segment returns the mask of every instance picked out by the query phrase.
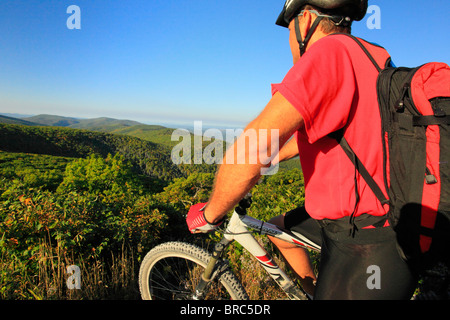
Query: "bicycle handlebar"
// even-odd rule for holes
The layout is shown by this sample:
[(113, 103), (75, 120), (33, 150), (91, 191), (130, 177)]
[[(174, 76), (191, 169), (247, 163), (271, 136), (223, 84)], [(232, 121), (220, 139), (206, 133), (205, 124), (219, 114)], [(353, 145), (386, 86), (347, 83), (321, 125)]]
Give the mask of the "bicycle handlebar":
[(239, 203), (235, 210), (240, 216), (246, 215), (247, 213), (247, 209), (251, 206), (252, 200), (252, 196), (249, 192)]

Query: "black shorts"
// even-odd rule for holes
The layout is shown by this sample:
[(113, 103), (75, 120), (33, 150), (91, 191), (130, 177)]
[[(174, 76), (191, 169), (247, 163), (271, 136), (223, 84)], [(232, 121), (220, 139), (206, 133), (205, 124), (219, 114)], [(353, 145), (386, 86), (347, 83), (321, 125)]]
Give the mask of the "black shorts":
[(396, 236), (392, 228), (386, 227), (357, 230), (352, 237), (348, 230), (338, 231), (332, 228), (322, 227), (308, 215), (304, 208), (298, 208), (286, 214), (285, 219), (285, 228), (302, 234), (322, 246), (318, 279), (315, 294), (315, 300), (330, 299), (336, 300), (357, 299), (367, 300), (372, 299), (391, 299), (395, 300), (410, 299), (417, 285), (418, 276), (409, 268), (407, 263), (400, 257), (397, 247)]
[(303, 235), (317, 244), (321, 246), (322, 240), (321, 229), (316, 221), (309, 216), (304, 207), (299, 207), (285, 214), (284, 223), (285, 228), (291, 231), (297, 232)]

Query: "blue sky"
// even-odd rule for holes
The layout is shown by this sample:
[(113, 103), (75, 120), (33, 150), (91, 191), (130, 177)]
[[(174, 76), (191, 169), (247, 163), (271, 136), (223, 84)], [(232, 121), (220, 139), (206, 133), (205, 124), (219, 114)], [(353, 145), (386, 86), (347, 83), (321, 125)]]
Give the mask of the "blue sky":
[[(274, 24), (283, 5), (284, 0), (75, 0), (0, 0), (0, 113), (47, 114), (87, 118), (102, 116), (135, 120), (151, 124), (193, 123), (197, 119), (208, 125), (230, 127), (247, 123), (261, 111), (271, 97), (270, 84), (280, 82), (293, 63), (288, 44), (288, 31)], [(414, 66), (430, 61), (449, 62), (450, 42), (448, 23), (450, 0), (434, 0), (426, 2), (415, 0), (370, 0), (368, 5), (377, 5), (381, 10), (381, 29), (369, 29), (367, 25), (370, 14), (362, 21), (354, 24), (353, 34), (382, 45), (388, 49), (397, 65)], [(66, 12), (69, 5), (77, 5), (81, 10), (81, 30), (69, 30), (65, 22), (71, 15)]]

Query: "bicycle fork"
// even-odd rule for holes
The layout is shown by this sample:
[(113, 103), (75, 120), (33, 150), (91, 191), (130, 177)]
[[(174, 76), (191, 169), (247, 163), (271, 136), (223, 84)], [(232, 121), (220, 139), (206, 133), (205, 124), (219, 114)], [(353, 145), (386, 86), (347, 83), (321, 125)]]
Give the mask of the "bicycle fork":
[(199, 283), (196, 288), (194, 294), (192, 298), (194, 300), (203, 300), (206, 289), (209, 283), (213, 278), (214, 274), (220, 273), (221, 269), (218, 263), (220, 258), (221, 258), (222, 254), (226, 248), (232, 241), (225, 238), (223, 238), (220, 242), (215, 245), (211, 258), (203, 273)]

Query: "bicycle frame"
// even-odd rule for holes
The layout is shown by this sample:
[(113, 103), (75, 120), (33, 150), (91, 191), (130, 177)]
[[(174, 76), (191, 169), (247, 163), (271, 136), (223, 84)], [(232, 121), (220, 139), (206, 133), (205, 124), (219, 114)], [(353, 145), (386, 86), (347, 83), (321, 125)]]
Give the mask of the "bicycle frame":
[(201, 297), (203, 289), (212, 278), (216, 269), (217, 262), (225, 248), (232, 242), (235, 241), (242, 245), (262, 266), (289, 297), (294, 300), (305, 300), (306, 296), (293, 282), (281, 268), (276, 263), (262, 246), (257, 241), (249, 230), (252, 229), (263, 235), (269, 235), (297, 245), (298, 246), (316, 251), (320, 251), (320, 246), (300, 234), (284, 230), (272, 224), (258, 220), (247, 215), (245, 209), (238, 212), (235, 210), (224, 233), (224, 237), (215, 247), (211, 260), (206, 269), (202, 278), (203, 280), (196, 289), (196, 294), (197, 298)]

